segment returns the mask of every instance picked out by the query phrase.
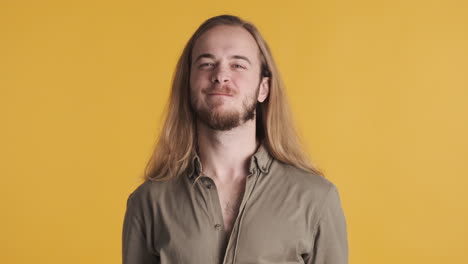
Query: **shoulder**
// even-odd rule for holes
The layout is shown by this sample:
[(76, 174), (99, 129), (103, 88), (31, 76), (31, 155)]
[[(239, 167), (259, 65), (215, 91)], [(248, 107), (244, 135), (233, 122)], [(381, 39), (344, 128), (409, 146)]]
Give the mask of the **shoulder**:
[(299, 191), (304, 194), (311, 196), (312, 200), (318, 201), (323, 200), (332, 192), (337, 191), (337, 186), (330, 180), (318, 174), (313, 173), (291, 165), (283, 163), (279, 161), (275, 160), (274, 164), (272, 164), (272, 168), (277, 177), (283, 177), (284, 184), (291, 186), (294, 186), (294, 189)]
[(169, 191), (167, 190), (173, 188), (174, 184), (174, 180), (164, 181), (156, 181), (146, 180), (139, 185), (129, 194), (128, 198), (127, 203), (136, 205), (139, 204), (147, 204), (147, 205), (156, 201), (163, 195)]
[(308, 211), (312, 220), (315, 222), (321, 217), (332, 216), (338, 219), (343, 214), (342, 209), (340, 195), (336, 184), (330, 180), (320, 175), (309, 172), (296, 167), (279, 162), (275, 162), (277, 167), (277, 174), (275, 178), (280, 179), (282, 187), (286, 187), (289, 193), (293, 192), (297, 201), (301, 201), (300, 204), (304, 206), (313, 209)]

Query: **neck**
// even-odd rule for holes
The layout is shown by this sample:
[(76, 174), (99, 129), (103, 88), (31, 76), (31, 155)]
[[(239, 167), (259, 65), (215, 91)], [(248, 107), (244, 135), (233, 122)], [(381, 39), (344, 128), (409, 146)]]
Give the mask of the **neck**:
[(203, 174), (216, 180), (222, 182), (242, 181), (249, 173), (250, 159), (257, 149), (259, 143), (256, 137), (256, 124), (255, 119), (247, 122), (229, 131), (223, 131), (213, 130), (197, 120), (198, 153), (202, 162)]

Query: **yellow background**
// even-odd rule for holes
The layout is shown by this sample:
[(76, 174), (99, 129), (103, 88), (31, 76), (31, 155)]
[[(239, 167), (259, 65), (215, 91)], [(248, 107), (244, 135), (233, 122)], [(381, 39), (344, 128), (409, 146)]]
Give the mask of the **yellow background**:
[(0, 263), (121, 263), (121, 231), (127, 196), (137, 185), (156, 138), (176, 61), (189, 37), (204, 19), (223, 13), (236, 14), (255, 23), (269, 43), (284, 78), (299, 130), (312, 157), (339, 189), (348, 224), (350, 263), (468, 263), (468, 35), (468, 2), (463, 0), (415, 1), (261, 1), (53, 1), (16, 1), (2, 0), (0, 6), (0, 171), (2, 186), (0, 194)]

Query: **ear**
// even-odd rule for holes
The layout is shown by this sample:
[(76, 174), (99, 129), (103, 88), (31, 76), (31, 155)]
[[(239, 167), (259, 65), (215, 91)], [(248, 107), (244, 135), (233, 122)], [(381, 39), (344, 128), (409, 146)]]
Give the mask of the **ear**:
[(265, 101), (269, 94), (269, 77), (263, 77), (260, 84), (258, 97), (257, 100), (261, 103)]

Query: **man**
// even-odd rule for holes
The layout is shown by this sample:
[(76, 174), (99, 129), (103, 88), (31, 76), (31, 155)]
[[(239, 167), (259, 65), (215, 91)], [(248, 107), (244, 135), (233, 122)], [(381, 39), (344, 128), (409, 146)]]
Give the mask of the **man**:
[(347, 228), (337, 188), (310, 164), (299, 143), (287, 107), (283, 84), (268, 46), (254, 25), (234, 16), (224, 15), (209, 19), (203, 23), (189, 40), (178, 62), (173, 81), (167, 115), (161, 135), (145, 172), (145, 181), (128, 198), (123, 230), (123, 264), (169, 263), (173, 264), (198, 263), (303, 263), (340, 264), (348, 262)]

